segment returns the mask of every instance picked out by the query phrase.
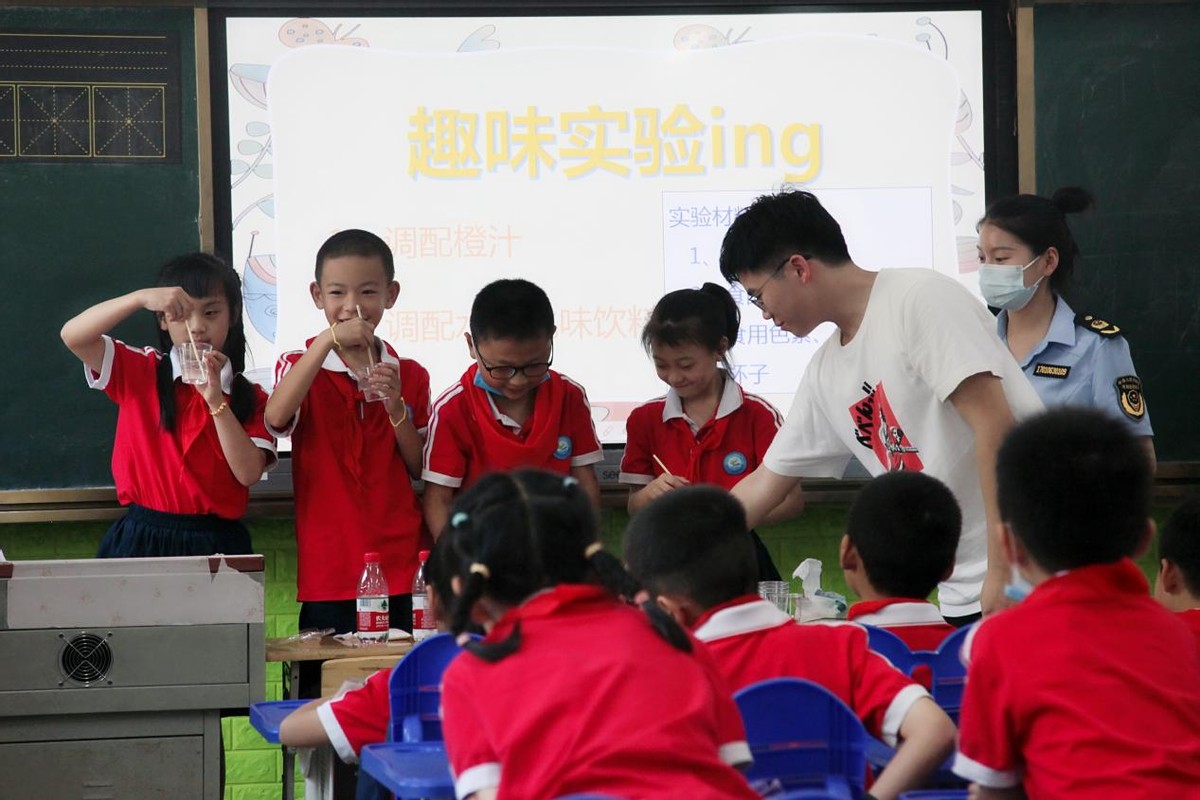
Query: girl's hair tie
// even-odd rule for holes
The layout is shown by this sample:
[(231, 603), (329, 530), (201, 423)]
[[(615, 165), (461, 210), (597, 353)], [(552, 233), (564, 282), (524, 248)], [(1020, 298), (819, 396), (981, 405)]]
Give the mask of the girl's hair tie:
[(569, 488), (578, 485), (579, 481), (572, 476), (568, 475), (563, 478), (563, 488)]
[(598, 541), (590, 544), (584, 549), (584, 557), (589, 560), (603, 550), (603, 544)]
[(455, 528), (459, 527), (469, 519), (468, 513), (462, 511), (458, 511), (450, 518), (450, 525)]
[(478, 562), (473, 562), (469, 568), (469, 573), (474, 574), (478, 574), (482, 576), (484, 580), (489, 580), (491, 576), (490, 569), (485, 564)]

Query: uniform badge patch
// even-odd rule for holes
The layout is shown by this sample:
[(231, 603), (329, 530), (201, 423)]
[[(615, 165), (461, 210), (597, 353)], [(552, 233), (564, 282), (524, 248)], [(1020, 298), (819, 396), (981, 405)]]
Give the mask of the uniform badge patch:
[(1118, 334), (1122, 331), (1120, 327), (1108, 321), (1097, 318), (1091, 314), (1078, 314), (1075, 320), (1076, 324), (1102, 336), (1113, 336)]
[(559, 460), (564, 460), (570, 457), (573, 451), (573, 443), (571, 437), (563, 435), (558, 437), (556, 449), (554, 450), (553, 457)]
[(1061, 379), (1066, 379), (1070, 372), (1071, 366), (1043, 363), (1039, 363), (1035, 365), (1034, 374), (1038, 376)]
[(733, 451), (725, 455), (722, 464), (723, 468), (726, 473), (730, 475), (740, 475), (746, 471), (748, 464), (748, 460), (744, 454), (738, 451)]
[(1125, 415), (1134, 420), (1139, 420), (1145, 416), (1145, 407), (1141, 381), (1136, 375), (1118, 377), (1114, 383), (1118, 393), (1120, 408)]

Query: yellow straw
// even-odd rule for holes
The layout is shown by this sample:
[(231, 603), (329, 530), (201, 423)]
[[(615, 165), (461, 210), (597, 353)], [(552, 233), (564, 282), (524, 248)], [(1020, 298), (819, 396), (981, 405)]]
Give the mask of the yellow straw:
[(670, 471), (656, 454), (652, 454), (652, 457), (655, 462), (663, 472), (665, 475), (674, 477)]
[(190, 325), (187, 325), (187, 330), (191, 346), (195, 359), (202, 364), (196, 344), (194, 337), (190, 329)]

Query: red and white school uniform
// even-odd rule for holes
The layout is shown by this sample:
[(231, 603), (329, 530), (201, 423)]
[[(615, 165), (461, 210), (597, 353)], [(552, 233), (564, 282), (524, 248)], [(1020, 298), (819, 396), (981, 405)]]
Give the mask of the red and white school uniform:
[(487, 473), (524, 468), (537, 468), (566, 475), (574, 468), (598, 463), (604, 459), (591, 416), (591, 409), (583, 387), (569, 378), (552, 370), (536, 389), (533, 412), (523, 425), (500, 412), (488, 392), (474, 384), (479, 365), (473, 364), (455, 385), (446, 390), (435, 402), (424, 451), (423, 480), (452, 488), (465, 488)]
[(851, 605), (847, 613), (847, 620), (860, 624), (883, 628), (899, 637), (911, 650), (933, 651), (957, 628), (945, 622), (937, 605), (927, 601), (904, 598), (888, 598), (880, 600), (858, 602)]
[(442, 702), (446, 744), (459, 799), (487, 787), (498, 787), (499, 799), (540, 800), (583, 792), (646, 800), (658, 798), (757, 798), (742, 775), (730, 765), (751, 760), (738, 710), (710, 658), (697, 643), (692, 654), (675, 649), (655, 632), (642, 612), (619, 602), (601, 586), (561, 585), (537, 594), (499, 620), (485, 642), (502, 641), (519, 622), (521, 639), (516, 651), (493, 664), (467, 653), (453, 661), (444, 674)]
[(731, 689), (735, 692), (757, 682), (775, 678), (803, 678), (821, 685), (847, 704), (862, 721), (868, 732), (892, 746), (897, 744), (899, 727), (914, 703), (929, 694), (868, 647), (866, 631), (859, 625), (848, 623), (797, 624), (792, 617), (760, 597), (747, 595), (710, 609), (694, 626), (693, 634), (705, 644)]
[(1185, 622), (1195, 635), (1198, 645), (1200, 645), (1200, 608), (1195, 609), (1190, 609), (1179, 613), (1180, 618)]
[(962, 654), (968, 670), (954, 771), (966, 779), (994, 789), (1022, 785), (1028, 798), (1121, 798), (1125, 800), (1195, 797), (1200, 784), (1200, 657), (1186, 624), (1151, 598), (1146, 578), (1130, 559), (1083, 567), (1047, 579), (1018, 605), (983, 620), (966, 639)]
[(364, 685), (317, 707), (317, 716), (331, 743), (340, 758), (347, 763), (355, 763), (363, 746), (386, 741), (390, 713), (389, 688), (391, 669), (382, 669), (369, 676)]
[[(112, 460), (113, 476), (119, 502), (126, 506), (133, 504), (159, 512), (182, 515), (212, 515), (227, 520), (238, 520), (246, 511), (250, 489), (240, 483), (228, 465), (207, 403), (194, 386), (180, 382), (181, 370), (172, 352), (176, 415), (175, 429), (169, 433), (161, 430), (156, 372), (164, 354), (152, 347), (136, 348), (104, 335), (104, 351), (99, 374), (84, 366), (88, 385), (104, 392), (119, 406)], [(242, 425), (254, 444), (268, 454), (267, 469), (275, 465), (275, 442), (264, 421), (267, 394), (255, 385), (253, 413)], [(227, 362), (221, 374), (222, 389), (227, 399), (234, 373)]]
[(713, 418), (699, 425), (685, 414), (678, 394), (670, 387), (666, 394), (635, 408), (626, 422), (627, 441), (619, 477), (620, 482), (639, 486), (648, 484), (663, 472), (654, 460), (656, 455), (673, 474), (687, 479), (693, 483), (708, 483), (730, 489), (758, 466), (782, 423), (782, 417), (770, 403), (754, 394), (745, 393), (736, 381), (726, 375), (717, 410)]
[[(424, 518), (383, 402), (367, 402), (352, 373), (336, 352), (330, 351), (289, 426), (276, 434), (291, 437), (296, 521), (298, 576), (297, 599), (303, 602), (354, 599), (366, 552), (379, 552), (384, 575), (393, 594), (407, 594), (418, 565), (418, 545)], [(429, 379), (427, 370), (412, 359), (400, 358), (390, 344), (383, 342), (381, 362), (398, 365), (402, 392), (412, 424), (422, 433), (429, 421)], [(276, 365), (276, 385), (298, 361), (305, 351), (283, 353)]]

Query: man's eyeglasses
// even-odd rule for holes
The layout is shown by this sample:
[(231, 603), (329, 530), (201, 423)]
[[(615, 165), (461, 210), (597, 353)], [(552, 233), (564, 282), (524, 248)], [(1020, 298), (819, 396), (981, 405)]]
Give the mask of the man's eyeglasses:
[(767, 284), (778, 276), (783, 268), (790, 262), (792, 256), (788, 255), (774, 270), (771, 274), (755, 292), (747, 291), (746, 293), (749, 300), (754, 306), (761, 310), (763, 309), (762, 298), (762, 294)]
[(538, 378), (547, 374), (553, 362), (553, 344), (552, 342), (549, 359), (544, 362), (536, 362), (518, 366), (496, 366), (488, 365), (476, 348), (476, 353), (482, 366), (494, 380), (508, 380), (519, 374), (529, 378)]

